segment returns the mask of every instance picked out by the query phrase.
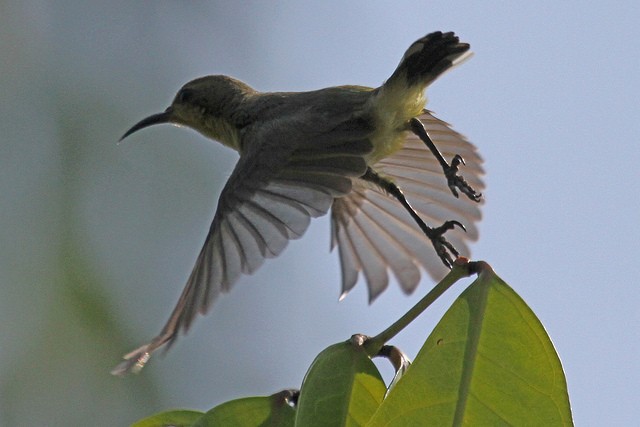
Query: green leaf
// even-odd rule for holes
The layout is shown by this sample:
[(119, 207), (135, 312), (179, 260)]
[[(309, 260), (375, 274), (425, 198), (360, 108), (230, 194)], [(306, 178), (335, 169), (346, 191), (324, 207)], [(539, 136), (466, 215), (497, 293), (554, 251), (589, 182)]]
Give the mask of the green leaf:
[(170, 426), (174, 427), (185, 427), (190, 426), (203, 416), (203, 412), (188, 410), (174, 410), (172, 411), (162, 412), (136, 422), (130, 427), (166, 427)]
[(360, 426), (365, 425), (383, 400), (386, 388), (379, 372), (360, 344), (360, 336), (355, 336), (349, 341), (332, 345), (319, 354), (312, 364), (303, 382), (297, 409), (296, 425), (305, 427), (314, 426)]
[(226, 426), (249, 427), (269, 426), (270, 427), (294, 427), (295, 411), (288, 403), (288, 399), (292, 393), (287, 390), (270, 396), (253, 397), (238, 399), (224, 403), (210, 410), (194, 424), (194, 427), (211, 427)]
[(477, 280), (464, 291), (440, 321), (405, 374), (391, 391), (368, 426), (444, 425), (532, 425), (556, 426), (573, 425), (565, 378), (559, 358), (543, 326), (523, 300), (485, 264)]

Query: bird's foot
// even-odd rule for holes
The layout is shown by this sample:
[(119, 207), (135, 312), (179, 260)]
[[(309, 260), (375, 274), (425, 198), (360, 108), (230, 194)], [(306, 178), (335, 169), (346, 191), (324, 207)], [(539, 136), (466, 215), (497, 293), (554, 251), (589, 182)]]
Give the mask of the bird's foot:
[(455, 248), (444, 236), (447, 231), (453, 229), (457, 226), (466, 232), (466, 228), (459, 222), (454, 220), (445, 221), (441, 226), (434, 228), (430, 228), (429, 232), (427, 236), (431, 241), (437, 254), (445, 265), (449, 268), (452, 268), (454, 260), (459, 256), (459, 252)]
[(460, 164), (465, 165), (464, 159), (457, 153), (453, 158), (450, 165), (444, 169), (445, 176), (446, 176), (449, 188), (455, 197), (458, 197), (458, 190), (459, 190), (473, 201), (478, 202), (481, 200), (482, 195), (474, 190), (466, 181), (462, 176), (458, 175), (459, 168), (458, 167)]

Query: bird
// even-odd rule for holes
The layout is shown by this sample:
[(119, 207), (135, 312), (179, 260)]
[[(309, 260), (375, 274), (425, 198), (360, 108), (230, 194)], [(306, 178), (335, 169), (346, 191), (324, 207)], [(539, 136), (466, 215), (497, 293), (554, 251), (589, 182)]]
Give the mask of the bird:
[(465, 241), (478, 239), (475, 223), (481, 219), (483, 161), (474, 145), (426, 108), (425, 89), (441, 75), (470, 56), (470, 44), (464, 43), (452, 32), (435, 31), (412, 43), (391, 75), (379, 88), (348, 85), (303, 92), (261, 92), (232, 77), (221, 75), (202, 76), (183, 85), (166, 110), (143, 119), (128, 130), (119, 141), (144, 128), (163, 123), (187, 127), (238, 152), (239, 159), (220, 194), (212, 222), (183, 291), (161, 333), (146, 344), (125, 355), (122, 362), (111, 371), (115, 376), (141, 371), (155, 350), (172, 345), (182, 330), (185, 334), (198, 314), (206, 314), (219, 295), (229, 291), (241, 275), (254, 274), (266, 259), (279, 256), (290, 240), (302, 237), (312, 218), (331, 213), (331, 249), (338, 248), (342, 277), (341, 299), (356, 285), (362, 273), (368, 287), (370, 303), (388, 287), (390, 272), (406, 294), (412, 293), (419, 283), (422, 270), (438, 281), (459, 254), (457, 247), (468, 251)]

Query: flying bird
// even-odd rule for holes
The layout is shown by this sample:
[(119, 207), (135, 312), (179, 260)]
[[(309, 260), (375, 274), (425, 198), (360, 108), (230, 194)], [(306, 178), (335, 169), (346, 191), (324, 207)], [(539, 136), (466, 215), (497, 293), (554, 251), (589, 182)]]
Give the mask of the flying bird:
[(144, 118), (125, 133), (121, 140), (144, 127), (164, 123), (188, 127), (239, 152), (239, 159), (220, 196), (210, 229), (177, 304), (159, 336), (125, 356), (125, 360), (111, 372), (117, 375), (140, 370), (155, 350), (175, 341), (180, 331), (187, 331), (198, 313), (205, 314), (221, 292), (228, 292), (242, 274), (253, 274), (266, 259), (278, 256), (290, 240), (302, 237), (312, 218), (331, 213), (331, 248), (338, 248), (342, 273), (342, 297), (355, 286), (362, 272), (372, 301), (388, 286), (390, 271), (405, 293), (411, 293), (419, 283), (422, 269), (436, 279), (441, 278), (461, 250), (468, 251), (465, 241), (477, 239), (476, 223), (480, 218), (482, 160), (473, 144), (426, 109), (425, 89), (438, 77), (470, 55), (469, 46), (452, 33), (433, 32), (411, 44), (391, 77), (381, 87), (341, 86), (306, 92), (259, 92), (239, 80), (223, 75), (204, 76), (183, 85), (166, 111)]

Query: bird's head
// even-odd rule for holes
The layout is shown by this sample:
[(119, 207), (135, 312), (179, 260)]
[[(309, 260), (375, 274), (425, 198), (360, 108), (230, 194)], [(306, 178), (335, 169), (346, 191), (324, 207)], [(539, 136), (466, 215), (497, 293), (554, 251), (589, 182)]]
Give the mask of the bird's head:
[(239, 145), (236, 124), (234, 119), (238, 114), (238, 107), (245, 97), (256, 92), (246, 84), (227, 76), (215, 75), (198, 78), (184, 85), (177, 93), (172, 103), (165, 111), (150, 116), (142, 120), (129, 129), (120, 139), (120, 141), (137, 131), (152, 125), (167, 123), (179, 126), (187, 126), (199, 132), (205, 136), (219, 141), (237, 150)]

